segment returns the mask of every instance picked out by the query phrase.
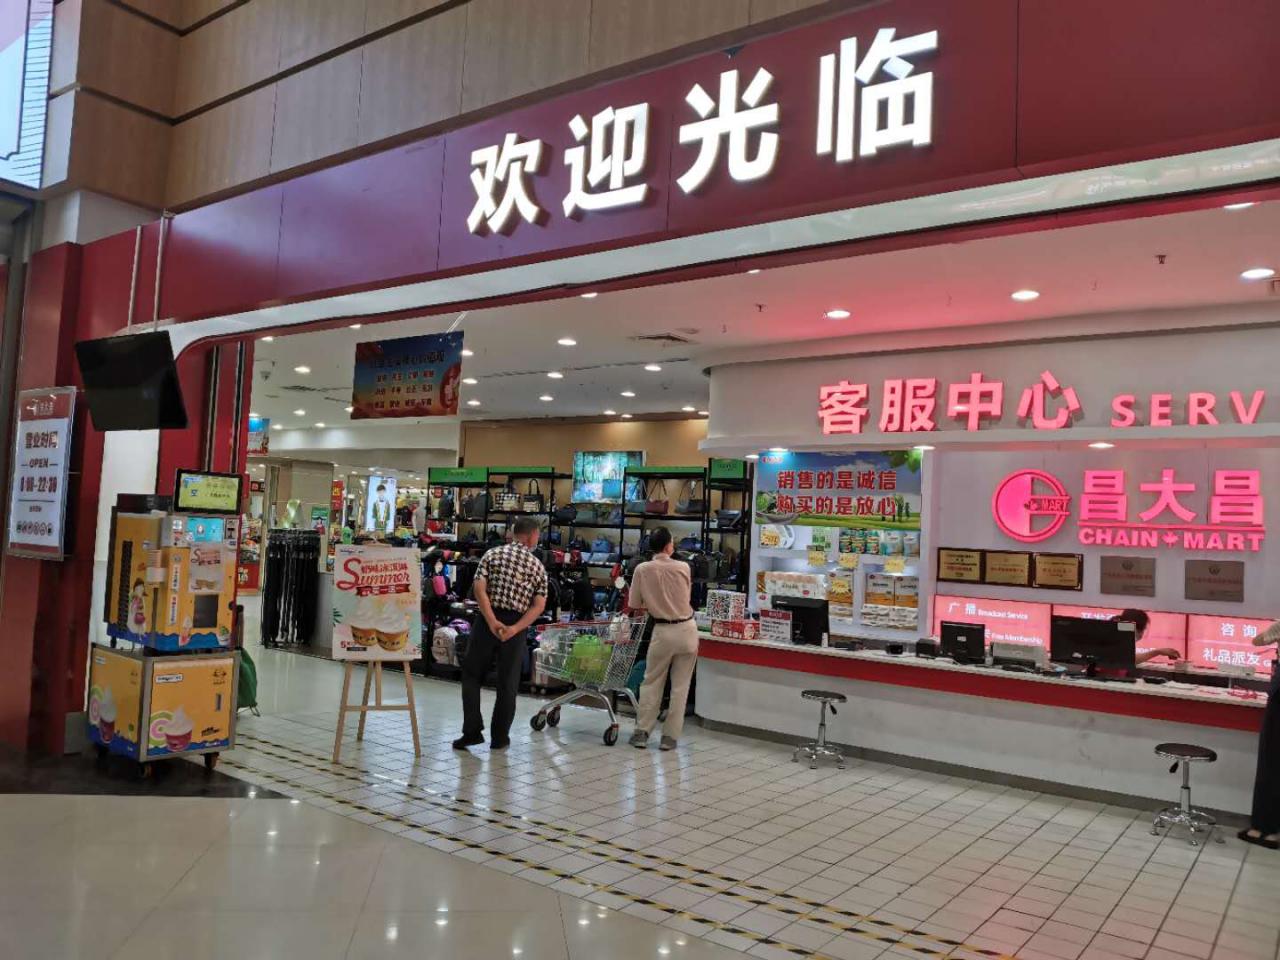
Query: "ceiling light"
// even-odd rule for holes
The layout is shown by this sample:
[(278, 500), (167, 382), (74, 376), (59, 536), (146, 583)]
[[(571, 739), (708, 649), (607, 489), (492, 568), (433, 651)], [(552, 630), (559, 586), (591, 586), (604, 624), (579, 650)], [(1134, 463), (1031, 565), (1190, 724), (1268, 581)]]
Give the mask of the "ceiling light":
[(658, 950), (659, 955), (666, 956), (671, 954), (670, 948), (663, 946), (665, 947), (659, 947)]
[(1241, 275), (1242, 279), (1249, 280), (1259, 280), (1268, 279), (1275, 276), (1276, 270), (1264, 267), (1255, 267), (1243, 271)]
[(694, 406), (686, 405), (681, 408), (682, 412), (695, 412), (696, 408)]
[(709, 416), (709, 411), (703, 410), (702, 410), (697, 411), (697, 412), (699, 416)]
[(577, 345), (577, 341), (570, 337), (562, 337), (557, 341), (559, 345), (567, 347), (572, 347)]
[(315, 428), (322, 429), (326, 427), (326, 424), (323, 422), (318, 422), (314, 424)]
[(467, 401), (467, 405), (474, 407), (481, 406), (481, 401), (477, 399), (470, 399)]
[(356, 330), (360, 330), (363, 324), (357, 323), (349, 325), (349, 329)]
[(268, 335), (261, 338), (261, 342), (265, 343), (269, 343), (274, 342), (275, 338), (276, 337)]
[(1255, 205), (1255, 202), (1249, 201), (1251, 202), (1242, 202), (1232, 203), (1224, 205), (1223, 209), (1230, 211), (1237, 211), (1249, 208)]
[(311, 373), (311, 367), (303, 365), (299, 365), (294, 368), (294, 372), (300, 374), (306, 375)]
[(440, 927), (448, 926), (448, 918), (441, 917), (436, 919), (435, 924)]
[(1088, 446), (1092, 449), (1098, 449), (1100, 450), (1111, 449), (1115, 446), (1113, 443), (1105, 441), (1097, 441), (1089, 444)]
[(611, 409), (607, 409), (604, 411), (604, 415), (609, 416), (616, 416), (616, 411)]
[(296, 409), (292, 412), (297, 416), (305, 416), (306, 412), (305, 409)]
[(462, 379), (462, 383), (469, 385), (476, 385), (479, 381), (473, 377), (467, 377)]
[(745, 460), (759, 460), (760, 455), (755, 453), (745, 455)]
[(651, 363), (645, 365), (644, 369), (649, 372), (660, 372), (662, 369), (661, 365), (655, 363)]
[(770, 447), (768, 452), (779, 454), (784, 454), (789, 452), (788, 448), (782, 447)]
[(563, 378), (563, 373), (558, 371), (551, 371), (546, 374), (549, 378), (558, 380)]
[(841, 320), (849, 318), (851, 315), (850, 311), (840, 308), (828, 310), (825, 314), (826, 318), (832, 320)]
[(751, 275), (759, 274), (761, 272), (761, 268), (752, 268), (747, 271), (748, 274)]
[(634, 391), (629, 390), (625, 390), (620, 392), (620, 396), (627, 398), (634, 398), (636, 395)]
[(1019, 302), (1028, 302), (1039, 298), (1040, 294), (1038, 291), (1030, 289), (1020, 289), (1011, 294), (1012, 299)]
[(347, 406), (345, 407), (344, 408), (345, 412), (350, 413), (354, 412), (354, 407), (352, 406)]
[(466, 357), (470, 357), (474, 356), (474, 352), (472, 350), (464, 348), (461, 352), (461, 356)]
[(933, 451), (935, 448), (934, 446), (925, 444), (913, 446), (914, 450), (921, 452)]
[(277, 423), (277, 424), (272, 425), (272, 429), (278, 431), (284, 429), (283, 425)]
[(544, 394), (539, 397), (539, 401), (546, 402), (550, 402), (554, 400), (553, 396), (548, 394)]
[(633, 415), (629, 413), (624, 413), (620, 415), (621, 419), (632, 419)]
[(598, 292), (593, 291), (587, 292), (580, 294), (581, 298), (586, 299), (594, 299), (599, 295)]

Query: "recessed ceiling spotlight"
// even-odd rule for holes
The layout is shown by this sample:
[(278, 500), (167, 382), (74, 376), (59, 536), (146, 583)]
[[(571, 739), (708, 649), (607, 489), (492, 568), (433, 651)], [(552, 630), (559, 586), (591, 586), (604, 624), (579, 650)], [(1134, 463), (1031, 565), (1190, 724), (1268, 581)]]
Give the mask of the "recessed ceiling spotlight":
[(612, 409), (606, 409), (603, 414), (607, 416), (612, 416), (616, 415), (616, 411)]
[(1227, 204), (1222, 208), (1228, 211), (1237, 211), (1247, 209), (1255, 205), (1255, 202), (1250, 201), (1248, 202), (1240, 202)]
[(461, 352), (461, 356), (466, 357), (470, 357), (474, 356), (474, 352), (470, 349), (464, 348)]
[(755, 453), (745, 455), (745, 460), (759, 460), (760, 454)]
[(261, 342), (268, 343), (274, 342), (275, 338), (274, 336), (269, 335), (261, 338)]
[(699, 416), (709, 416), (709, 411), (703, 410), (702, 410), (697, 411), (697, 412)]
[(347, 406), (345, 407), (344, 408), (345, 412), (350, 413), (354, 412), (354, 407), (352, 406)]
[(279, 431), (284, 429), (283, 425), (277, 423), (271, 426), (273, 430)]
[(621, 419), (632, 419), (633, 415), (629, 413), (624, 413), (620, 415)]
[(682, 412), (695, 412), (696, 408), (690, 405), (686, 405), (681, 408)]
[(779, 447), (770, 447), (768, 452), (780, 454), (784, 454), (789, 452), (788, 448), (777, 446)]
[(634, 398), (636, 395), (634, 391), (629, 390), (625, 390), (620, 392), (620, 396), (627, 398)]
[(297, 416), (305, 416), (306, 412), (305, 409), (296, 409), (292, 412)]
[(1011, 293), (1011, 299), (1020, 302), (1028, 302), (1039, 298), (1040, 294), (1038, 291), (1030, 289), (1021, 289)]
[(259, 414), (251, 411), (249, 414), (249, 417), (254, 418), (258, 418)]
[(649, 372), (660, 372), (662, 369), (661, 365), (654, 363), (650, 363), (645, 365), (644, 369)]
[(314, 424), (314, 428), (322, 429), (326, 427), (326, 424), (323, 422), (318, 422)]
[(571, 337), (562, 337), (557, 341), (559, 345), (567, 347), (572, 347), (577, 345), (577, 341)]
[(294, 368), (294, 372), (300, 374), (306, 375), (311, 373), (311, 367), (304, 365), (299, 365)]
[(932, 451), (936, 448), (933, 445), (921, 444), (913, 447), (914, 450), (922, 452)]
[(362, 324), (357, 323), (349, 325), (349, 329), (358, 330), (362, 328)]
[(558, 371), (551, 371), (547, 373), (547, 377), (558, 380), (563, 378), (563, 373)]
[(580, 294), (581, 298), (586, 299), (592, 299), (597, 298), (599, 294), (595, 291), (591, 291)]
[(554, 396), (548, 394), (544, 394), (539, 397), (539, 401), (546, 402), (550, 402), (554, 400)]
[(1089, 444), (1088, 446), (1092, 449), (1097, 449), (1102, 450), (1114, 448), (1115, 444), (1105, 441), (1097, 441)]
[(825, 318), (832, 320), (841, 320), (849, 318), (851, 315), (850, 311), (840, 308), (828, 310), (825, 314)]
[(1268, 279), (1276, 275), (1275, 269), (1264, 267), (1256, 267), (1245, 270), (1241, 274), (1242, 279), (1249, 280), (1259, 280)]
[(753, 268), (746, 271), (750, 275), (755, 275), (761, 273), (761, 268)]
[(481, 405), (481, 401), (477, 399), (470, 399), (466, 402), (468, 406), (476, 407)]
[(469, 385), (476, 385), (479, 381), (473, 377), (466, 377), (462, 379), (462, 383)]

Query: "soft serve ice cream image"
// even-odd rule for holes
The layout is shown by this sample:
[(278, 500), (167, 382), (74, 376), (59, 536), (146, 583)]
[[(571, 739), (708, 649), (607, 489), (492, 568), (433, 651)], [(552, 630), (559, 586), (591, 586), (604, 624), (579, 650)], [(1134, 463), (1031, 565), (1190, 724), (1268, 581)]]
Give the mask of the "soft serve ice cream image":
[(101, 740), (104, 745), (110, 742), (114, 736), (117, 715), (117, 706), (111, 689), (108, 687), (104, 692), (99, 702), (98, 711), (98, 727)]
[(164, 728), (164, 736), (168, 749), (173, 752), (180, 752), (186, 749), (191, 743), (193, 731), (193, 723), (183, 708), (180, 705)]
[(421, 568), (417, 550), (376, 546), (343, 544), (336, 547), (334, 593), (335, 657), (357, 659), (412, 659), (421, 655)]
[(361, 646), (373, 646), (378, 642), (377, 629), (377, 621), (380, 615), (380, 609), (376, 598), (372, 596), (362, 596), (357, 601), (350, 622), (351, 633), (353, 642)]
[(397, 602), (397, 597), (380, 598), (384, 601), (375, 621), (377, 641), (381, 648), (389, 652), (397, 652), (403, 650), (407, 644), (409, 628), (409, 617)]

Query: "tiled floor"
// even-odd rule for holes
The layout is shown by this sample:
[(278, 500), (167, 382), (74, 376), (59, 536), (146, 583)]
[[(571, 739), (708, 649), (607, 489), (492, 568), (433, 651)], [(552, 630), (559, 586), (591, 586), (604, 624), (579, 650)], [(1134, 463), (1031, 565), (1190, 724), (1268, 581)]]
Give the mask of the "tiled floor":
[(374, 714), (363, 745), (348, 736), (340, 766), (330, 763), (340, 668), (322, 661), (259, 650), (264, 716), (241, 720), (241, 743), (219, 769), (301, 801), (0, 797), (0, 862), (25, 868), (0, 871), (0, 957), (388, 957), (727, 958), (739, 950), (761, 958), (1015, 957), (1042, 960), (1280, 960), (1280, 856), (1236, 841), (1194, 849), (1179, 838), (1151, 838), (1146, 814), (876, 764), (853, 763), (844, 771), (791, 764), (784, 748), (689, 727), (675, 754), (603, 746), (599, 712), (566, 708), (559, 728), (535, 734), (526, 724), (533, 704), (522, 701), (508, 752), (459, 754), (448, 749), (460, 723), (458, 687), (420, 679), (416, 685), (424, 757), (415, 763), (404, 714)]

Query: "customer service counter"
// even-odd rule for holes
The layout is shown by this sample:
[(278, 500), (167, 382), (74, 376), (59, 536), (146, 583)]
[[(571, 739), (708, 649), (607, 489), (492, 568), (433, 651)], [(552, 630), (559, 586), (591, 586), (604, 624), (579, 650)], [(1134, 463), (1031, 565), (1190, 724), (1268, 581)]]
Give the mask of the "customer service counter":
[(1198, 806), (1241, 813), (1249, 811), (1258, 733), (1267, 696), (1171, 680), (1164, 684), (1074, 680), (869, 651), (716, 638), (702, 635), (698, 671), (698, 714), (710, 723), (789, 737), (812, 738), (817, 728), (818, 707), (800, 696), (802, 689), (820, 688), (844, 693), (850, 699), (828, 723), (831, 740), (883, 754), (1169, 802), (1176, 800), (1178, 784), (1166, 761), (1153, 755), (1154, 744), (1169, 741), (1190, 742), (1217, 750), (1218, 762), (1194, 770), (1193, 795)]

